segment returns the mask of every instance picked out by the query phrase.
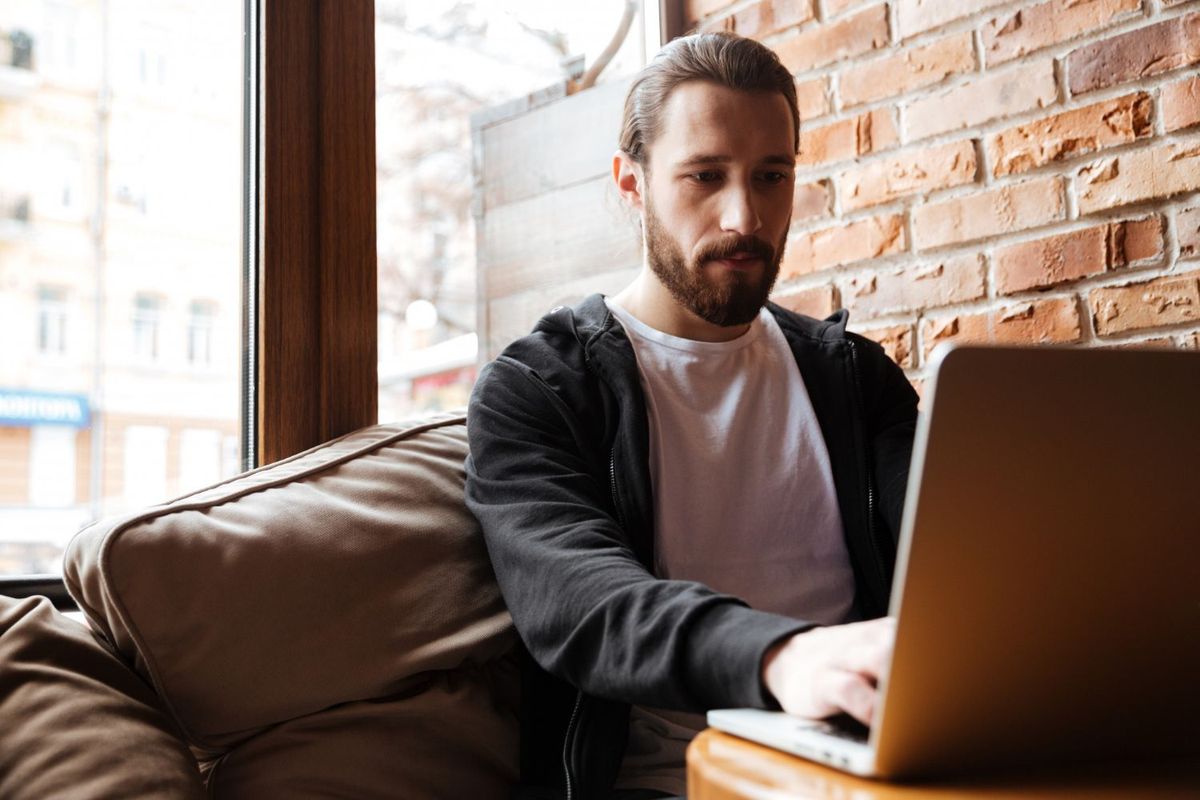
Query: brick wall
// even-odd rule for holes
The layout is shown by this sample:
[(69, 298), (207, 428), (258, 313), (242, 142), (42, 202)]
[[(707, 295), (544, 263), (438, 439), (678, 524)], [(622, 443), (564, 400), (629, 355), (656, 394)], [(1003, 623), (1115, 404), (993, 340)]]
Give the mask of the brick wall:
[[(796, 76), (802, 119), (801, 151), (791, 233), (775, 300), (817, 317), (844, 306), (851, 311), (851, 327), (881, 342), (920, 388), (931, 348), (942, 340), (1197, 348), (1200, 340), (1200, 2), (1172, 0), (1053, 0), (1037, 4), (985, 0), (686, 0), (685, 11), (699, 29), (731, 29), (770, 44)], [(518, 180), (531, 215), (539, 198), (547, 217), (513, 217), (484, 198), (477, 206), (482, 285), (491, 287), (480, 312), (489, 357), (548, 307), (528, 302), (515, 317), (505, 315), (502, 335), (485, 310), (514, 297), (494, 290), (496, 285), (566, 302), (593, 290), (614, 291), (632, 272), (631, 230), (603, 197), (618, 120), (572, 127), (573, 135), (526, 148), (536, 162), (569, 152), (571, 163), (595, 163), (564, 182)], [(537, 129), (547, 119), (571, 119), (585, 108), (618, 115), (620, 85), (527, 108), (503, 121), (477, 125), (478, 175), (494, 201), (500, 167), (486, 157), (489, 137), (519, 139), (503, 126)], [(540, 246), (507, 245), (571, 212), (563, 185), (579, 193), (587, 184), (595, 211), (589, 215), (592, 248), (570, 248), (566, 273)], [(519, 261), (522, 278), (514, 284), (495, 255)]]

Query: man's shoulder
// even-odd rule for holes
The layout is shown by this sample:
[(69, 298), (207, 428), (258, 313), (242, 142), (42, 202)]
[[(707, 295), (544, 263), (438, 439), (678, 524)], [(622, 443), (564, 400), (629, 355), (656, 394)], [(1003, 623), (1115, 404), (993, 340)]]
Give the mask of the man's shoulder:
[(613, 325), (603, 295), (594, 294), (571, 306), (556, 306), (540, 318), (529, 333), (510, 342), (481, 373), (475, 391), (500, 385), (511, 386), (512, 381), (524, 382), (528, 380), (553, 387), (560, 391), (587, 382), (590, 371), (587, 364), (589, 343)]
[(580, 366), (589, 341), (599, 334), (609, 322), (609, 313), (602, 295), (594, 294), (571, 306), (556, 306), (540, 318), (529, 333), (510, 342), (501, 352), (497, 359), (525, 364), (536, 369), (557, 366), (572, 369)]
[(820, 319), (793, 311), (773, 302), (767, 302), (767, 308), (786, 335), (824, 342), (844, 342), (852, 335), (847, 332), (848, 311), (840, 308), (824, 319)]
[(894, 363), (880, 344), (874, 340), (861, 334), (848, 330), (849, 312), (844, 308), (835, 311), (823, 320), (789, 310), (775, 303), (768, 303), (768, 308), (788, 340), (793, 342), (801, 340), (818, 344), (832, 344), (851, 345), (857, 354), (866, 359), (868, 363), (885, 362), (890, 365)]

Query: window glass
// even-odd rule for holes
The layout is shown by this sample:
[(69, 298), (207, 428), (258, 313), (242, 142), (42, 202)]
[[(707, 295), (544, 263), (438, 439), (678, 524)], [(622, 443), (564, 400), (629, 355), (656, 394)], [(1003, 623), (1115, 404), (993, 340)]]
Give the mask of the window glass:
[(161, 501), (167, 493), (167, 443), (169, 432), (166, 427), (150, 425), (129, 425), (124, 429), (123, 446), (123, 468), (121, 477), (125, 503), (129, 507), (138, 507)]
[(619, 48), (598, 82), (622, 79), (645, 64), (648, 40), (657, 42), (657, 19), (645, 20), (646, 7), (656, 16), (658, 3), (639, 3), (627, 26), (622, 26), (625, 0), (514, 0), (502, 4), (484, 0), (376, 0), (377, 160), (380, 420), (387, 421), (421, 412), (465, 406), (474, 381), (479, 350), (476, 335), (476, 276), (471, 127), (472, 115), (581, 76), (624, 27)]
[(0, 363), (0, 575), (60, 572), (62, 547), (80, 527), (97, 518), (164, 501), (238, 472), (241, 351), (242, 114), (244, 3), (227, 0), (105, 0), (5, 0), (0, 3), (0, 332), (6, 347)]
[(220, 432), (210, 429), (184, 429), (181, 435), (179, 458), (180, 475), (179, 480), (179, 490), (184, 492), (210, 485), (219, 481), (221, 477), (222, 457), (222, 438)]

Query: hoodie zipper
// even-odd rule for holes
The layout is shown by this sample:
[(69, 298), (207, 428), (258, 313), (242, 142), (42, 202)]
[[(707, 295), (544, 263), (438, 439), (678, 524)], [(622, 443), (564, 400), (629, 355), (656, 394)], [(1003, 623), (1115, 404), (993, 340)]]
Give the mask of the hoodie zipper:
[(617, 496), (615, 472), (615, 445), (610, 451), (609, 478), (610, 476), (610, 492), (614, 510), (618, 523), (623, 526), (624, 522)]
[[(881, 555), (882, 549), (875, 527), (875, 492), (869, 457), (866, 452), (868, 447), (863, 433), (863, 453), (866, 464), (864, 471), (867, 485), (867, 529), (875, 564), (881, 581), (880, 587), (886, 587), (888, 583), (887, 570)], [(857, 426), (862, 426), (865, 418), (865, 411), (862, 398), (863, 393), (856, 346), (853, 340), (848, 338), (847, 342), (850, 349), (852, 369), (855, 381), (855, 395), (858, 414)]]
[(576, 726), (583, 702), (583, 694), (582, 690), (577, 690), (576, 698), (564, 740), (562, 759), (565, 779), (566, 795), (567, 800), (572, 800), (573, 794), (573, 784), (570, 760), (570, 752)]
[[(562, 758), (567, 800), (572, 800), (574, 794), (573, 789), (574, 782), (571, 767), (571, 749), (583, 701), (583, 693), (580, 689), (577, 693), (572, 712), (565, 735), (563, 747)], [(622, 516), (617, 498), (615, 471), (615, 445), (610, 451), (609, 473), (610, 483), (610, 492), (615, 514), (620, 524)]]

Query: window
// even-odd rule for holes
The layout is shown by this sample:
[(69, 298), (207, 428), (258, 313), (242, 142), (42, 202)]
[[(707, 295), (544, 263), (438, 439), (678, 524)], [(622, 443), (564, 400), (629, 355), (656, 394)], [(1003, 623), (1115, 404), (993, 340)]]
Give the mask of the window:
[(81, 68), (80, 39), (81, 8), (79, 3), (48, 2), (43, 5), (44, 18), (41, 36), (41, 46), (38, 50), (36, 62), (40, 70), (53, 77), (70, 79), (75, 77)]
[(161, 309), (161, 300), (156, 297), (140, 293), (135, 299), (132, 321), (133, 329), (133, 352), (136, 360), (145, 363), (155, 363), (159, 358), (159, 336)]
[[(0, 285), (21, 290), (0, 293), (0, 305), (18, 312), (0, 315), (0, 332), (11, 347), (0, 361), (0, 593), (9, 574), (59, 571), (62, 546), (81, 525), (126, 509), (126, 475), (161, 467), (160, 476), (144, 475), (139, 501), (158, 502), (179, 491), (187, 479), (178, 455), (185, 429), (221, 431), (221, 475), (288, 455), (376, 420), (376, 247), (375, 215), (346, 212), (356, 200), (375, 193), (373, 22), (373, 4), (339, 4), (336, 21), (319, 12), (325, 0), (180, 0), (170, 3), (97, 3), (90, 0), (28, 0), (0, 4), (0, 33), (13, 33), (15, 70), (0, 70), (0, 118), (25, 122), (0, 126)], [(32, 426), (68, 421), (77, 428), (76, 497), (70, 509), (28, 505)], [(36, 356), (34, 279), (66, 288), (73, 302), (69, 333), (85, 358), (67, 371)], [(49, 141), (70, 142), (80, 153), (80, 203), (75, 212), (50, 221), (38, 211), (48, 184), (36, 154)], [(131, 363), (131, 317), (138, 293), (160, 298), (159, 361), (153, 370)], [(214, 303), (211, 368), (196, 371), (187, 365), (188, 304), (201, 297)], [(163, 48), (165, 89), (149, 91), (139, 76), (142, 30), (170, 31)], [(46, 66), (47, 29), (71, 31), (77, 69), (69, 80)], [(125, 451), (129, 426), (165, 429), (167, 434), (131, 434), (128, 444), (155, 454), (153, 460), (133, 459)], [(297, 172), (313, 177), (320, 171), (320, 190), (297, 190)], [(73, 23), (56, 29), (52, 7)], [(328, 398), (319, 408), (297, 389)], [(307, 292), (312, 285), (333, 285), (337, 291)], [(313, 353), (306, 359), (283, 358), (278, 353)]]
[(556, 3), (522, 0), (500, 4), (473, 0), (376, 0), (377, 187), (379, 334), (379, 416), (383, 422), (423, 411), (464, 406), (470, 394), (480, 349), (476, 334), (476, 237), (471, 206), (476, 187), (472, 169), (471, 116), (581, 77), (613, 39), (620, 41), (618, 51), (600, 74), (600, 81), (618, 80), (638, 70), (658, 48), (658, 3), (641, 3), (632, 18), (625, 18), (625, 0)]
[(69, 142), (59, 142), (48, 147), (44, 157), (41, 173), (44, 177), (45, 201), (45, 208), (58, 210), (64, 212), (72, 212), (80, 210), (84, 204), (83, 189), (83, 168), (78, 146)]
[(207, 367), (212, 364), (213, 350), (212, 343), (214, 324), (216, 313), (215, 304), (205, 301), (194, 301), (191, 305), (187, 336), (187, 357), (190, 364), (196, 367)]
[(44, 286), (39, 288), (38, 295), (37, 328), (37, 352), (49, 356), (65, 354), (67, 348), (67, 312), (66, 293), (64, 289)]
[(0, 288), (0, 333), (7, 348), (0, 362), (0, 579), (15, 572), (59, 572), (63, 546), (81, 525), (137, 506), (155, 503), (239, 469), (242, 390), (242, 340), (243, 239), (245, 50), (247, 5), (239, 0), (178, 0), (168, 3), (27, 0), (0, 3)]
[(167, 48), (170, 36), (170, 31), (146, 24), (141, 30), (138, 38), (137, 61), (137, 78), (142, 87), (149, 90), (158, 91), (166, 88), (168, 80), (168, 67)]

